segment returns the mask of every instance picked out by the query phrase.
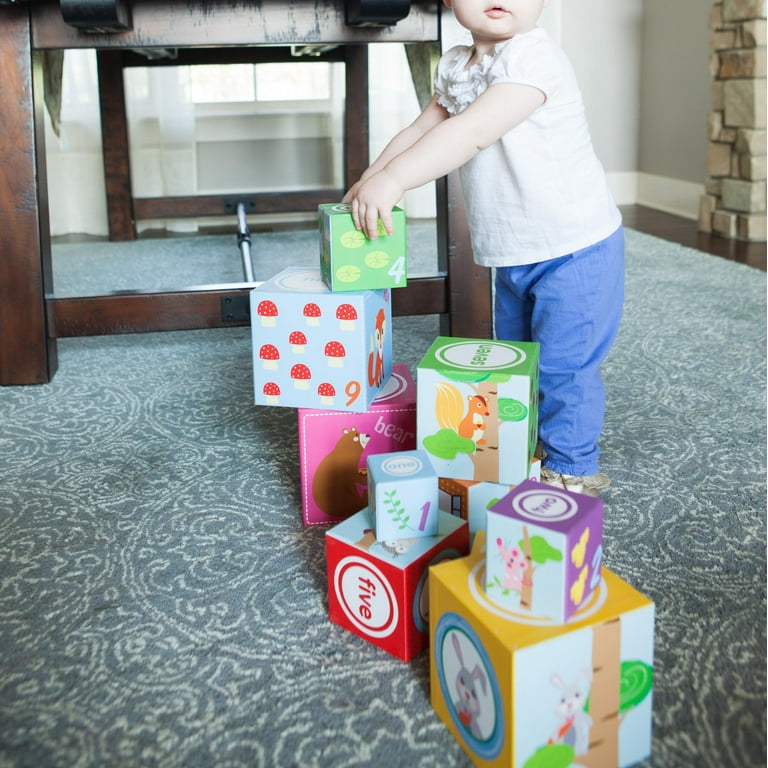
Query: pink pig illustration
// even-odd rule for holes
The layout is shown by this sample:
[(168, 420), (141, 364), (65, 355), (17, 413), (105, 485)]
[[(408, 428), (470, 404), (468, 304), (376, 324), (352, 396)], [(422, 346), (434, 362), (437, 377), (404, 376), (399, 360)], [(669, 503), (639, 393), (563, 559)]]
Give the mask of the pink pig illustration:
[(517, 547), (506, 548), (501, 538), (497, 538), (496, 543), (498, 551), (505, 565), (504, 576), (502, 587), (503, 590), (513, 590), (518, 592), (522, 592), (523, 581), (526, 565), (526, 560), (523, 551)]

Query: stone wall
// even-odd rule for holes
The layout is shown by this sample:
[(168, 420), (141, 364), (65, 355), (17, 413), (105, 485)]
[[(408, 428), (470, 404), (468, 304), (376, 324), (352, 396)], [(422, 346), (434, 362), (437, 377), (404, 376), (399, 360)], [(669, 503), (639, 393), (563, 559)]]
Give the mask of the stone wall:
[(700, 229), (730, 238), (745, 240), (766, 240), (766, 0), (713, 0), (709, 15), (712, 86), (712, 108), (708, 122), (709, 143), (705, 192), (700, 201), (699, 218)]

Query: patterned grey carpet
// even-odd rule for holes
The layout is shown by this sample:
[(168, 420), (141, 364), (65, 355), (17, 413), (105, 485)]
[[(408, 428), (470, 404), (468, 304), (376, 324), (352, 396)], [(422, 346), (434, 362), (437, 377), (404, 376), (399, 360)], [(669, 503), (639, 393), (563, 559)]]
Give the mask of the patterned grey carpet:
[[(327, 621), (323, 528), (301, 526), (295, 411), (251, 405), (249, 330), (236, 329), (60, 341), (60, 370), (48, 386), (0, 389), (0, 766), (215, 766), (426, 767), (469, 765), (469, 761), (429, 706), (427, 652), (406, 665)], [(615, 481), (606, 495), (606, 565), (657, 602), (653, 758), (644, 764), (667, 768), (764, 766), (766, 762), (766, 551), (765, 274), (630, 231), (628, 241), (628, 296), (621, 334), (604, 371), (610, 400), (603, 447), (603, 468)], [(397, 361), (414, 366), (437, 333), (436, 317), (395, 319), (393, 333)], [(135, 246), (145, 254), (155, 241), (141, 241)]]

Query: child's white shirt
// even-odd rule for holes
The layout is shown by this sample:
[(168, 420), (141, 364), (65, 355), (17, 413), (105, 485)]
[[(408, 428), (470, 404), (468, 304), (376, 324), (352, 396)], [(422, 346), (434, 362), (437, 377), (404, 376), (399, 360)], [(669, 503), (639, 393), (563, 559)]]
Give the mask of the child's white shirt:
[(469, 46), (455, 46), (442, 56), (434, 79), (439, 102), (451, 115), (464, 111), (486, 88), (499, 83), (514, 83), (532, 86), (545, 93), (545, 102), (526, 119), (492, 145), (479, 152), (459, 170), (476, 263), (491, 267), (536, 263), (569, 254), (605, 239), (619, 227), (622, 218), (609, 190), (603, 167), (594, 153), (582, 98), (573, 70), (563, 50), (552, 41), (544, 29), (538, 28), (497, 45), (494, 53), (468, 70), (464, 68), (473, 51)]

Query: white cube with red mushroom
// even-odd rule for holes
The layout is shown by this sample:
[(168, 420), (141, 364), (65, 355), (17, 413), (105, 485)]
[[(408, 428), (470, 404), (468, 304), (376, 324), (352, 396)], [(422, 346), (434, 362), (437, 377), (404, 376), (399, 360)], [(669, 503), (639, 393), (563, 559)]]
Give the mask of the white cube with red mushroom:
[(318, 269), (289, 267), (251, 291), (251, 318), (253, 353), (254, 394), (256, 404), (360, 412), (366, 412), (392, 372), (391, 299), (389, 290), (368, 290), (334, 295), (323, 281)]

